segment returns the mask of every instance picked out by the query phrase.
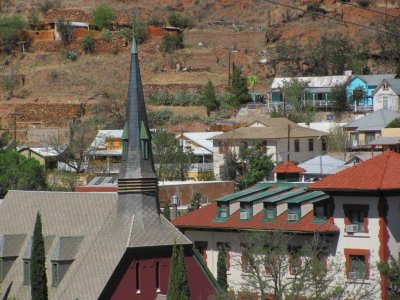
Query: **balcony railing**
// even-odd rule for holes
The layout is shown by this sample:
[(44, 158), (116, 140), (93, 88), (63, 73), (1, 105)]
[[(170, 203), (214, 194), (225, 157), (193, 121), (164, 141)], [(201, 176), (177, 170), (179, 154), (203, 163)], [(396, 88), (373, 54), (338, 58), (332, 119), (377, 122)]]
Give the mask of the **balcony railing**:
[(365, 113), (366, 112), (372, 112), (373, 110), (373, 106), (371, 105), (357, 105), (359, 106), (354, 105), (350, 105), (350, 110), (357, 112)]

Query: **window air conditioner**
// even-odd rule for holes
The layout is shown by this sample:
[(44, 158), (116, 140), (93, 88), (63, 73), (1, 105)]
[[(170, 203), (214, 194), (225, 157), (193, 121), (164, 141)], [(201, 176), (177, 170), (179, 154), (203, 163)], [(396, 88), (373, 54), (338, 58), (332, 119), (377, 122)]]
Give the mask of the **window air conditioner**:
[(289, 214), (288, 217), (288, 221), (298, 221), (299, 219), (299, 215), (297, 214)]
[(228, 217), (228, 213), (225, 211), (223, 212), (221, 212), (220, 215), (221, 218), (227, 218)]
[(350, 233), (354, 233), (359, 231), (358, 228), (358, 224), (349, 224), (351, 225), (346, 225), (346, 232)]
[(240, 212), (240, 219), (242, 220), (246, 220), (250, 218), (250, 213), (247, 211), (244, 211)]

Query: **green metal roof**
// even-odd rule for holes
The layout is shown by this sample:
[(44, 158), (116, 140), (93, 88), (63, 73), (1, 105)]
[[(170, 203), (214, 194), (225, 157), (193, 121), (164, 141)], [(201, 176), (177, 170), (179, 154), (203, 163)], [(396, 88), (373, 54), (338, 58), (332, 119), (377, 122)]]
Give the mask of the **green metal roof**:
[(325, 192), (317, 191), (312, 191), (314, 192), (309, 192), (305, 194), (294, 197), (285, 201), (285, 203), (290, 203), (295, 204), (300, 203), (311, 200), (316, 200), (315, 198), (321, 198), (317, 200), (319, 200), (328, 199), (329, 197), (330, 196), (324, 193)]
[(265, 191), (251, 195), (247, 197), (238, 200), (241, 202), (251, 202), (265, 198), (282, 192), (285, 191), (287, 191), (293, 188), (292, 186), (281, 186), (279, 187), (271, 188)]
[(264, 190), (268, 189), (271, 185), (260, 183), (261, 184), (257, 184), (256, 187), (248, 189), (243, 190), (232, 194), (226, 195), (222, 197), (216, 199), (216, 201), (221, 202), (228, 202), (239, 198), (245, 196)]
[(298, 189), (297, 189), (281, 194), (266, 199), (262, 202), (268, 202), (272, 203), (284, 200), (298, 195), (302, 194), (306, 192), (306, 188), (302, 187)]

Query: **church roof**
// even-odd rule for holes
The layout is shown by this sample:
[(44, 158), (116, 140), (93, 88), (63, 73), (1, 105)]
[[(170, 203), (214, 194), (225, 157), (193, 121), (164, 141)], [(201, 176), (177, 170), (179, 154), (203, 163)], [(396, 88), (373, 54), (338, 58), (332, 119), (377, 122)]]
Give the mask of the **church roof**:
[[(192, 243), (161, 215), (160, 220), (162, 226), (158, 227), (147, 226), (146, 233), (135, 226), (135, 217), (131, 210), (117, 211), (118, 197), (116, 193), (77, 193), (53, 192), (9, 191), (0, 207), (0, 223), (1, 233), (5, 235), (18, 233), (13, 244), (19, 243), (23, 236), (22, 247), (15, 249), (15, 245), (8, 251), (18, 256), (2, 283), (2, 293), (12, 281), (12, 295), (20, 299), (30, 299), (30, 285), (23, 285), (23, 256), (29, 246), (29, 241), (33, 231), (37, 212), (40, 211), (43, 224), (43, 235), (56, 237), (50, 241), (46, 255), (46, 264), (51, 267), (51, 260), (74, 260), (58, 287), (49, 289), (49, 299), (97, 299), (107, 283), (125, 252), (127, 248), (148, 247), (157, 246), (166, 242), (173, 244), (175, 239), (178, 245)], [(51, 268), (47, 266), (47, 278), (51, 282)]]

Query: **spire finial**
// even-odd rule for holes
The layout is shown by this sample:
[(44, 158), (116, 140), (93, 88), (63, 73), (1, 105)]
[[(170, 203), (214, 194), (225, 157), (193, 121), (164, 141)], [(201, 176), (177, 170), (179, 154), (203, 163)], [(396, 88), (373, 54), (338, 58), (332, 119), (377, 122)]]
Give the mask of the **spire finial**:
[(136, 54), (138, 53), (137, 49), (137, 45), (136, 40), (134, 34), (132, 38), (131, 54)]

